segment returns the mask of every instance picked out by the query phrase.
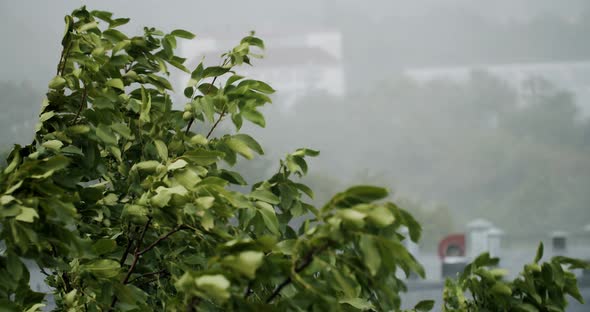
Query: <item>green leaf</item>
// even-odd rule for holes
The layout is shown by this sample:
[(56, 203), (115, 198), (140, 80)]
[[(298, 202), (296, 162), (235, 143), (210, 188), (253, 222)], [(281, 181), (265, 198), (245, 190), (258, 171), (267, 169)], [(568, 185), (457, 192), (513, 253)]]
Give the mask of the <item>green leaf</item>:
[(82, 25), (78, 27), (78, 32), (84, 32), (91, 29), (96, 28), (98, 27), (98, 23), (95, 21), (93, 21)]
[(94, 260), (86, 264), (80, 266), (81, 270), (89, 273), (93, 275), (98, 278), (103, 278), (107, 279), (115, 277), (119, 274), (120, 268), (119, 262), (114, 260), (108, 259), (100, 259), (98, 260)]
[(564, 287), (564, 291), (575, 299), (581, 304), (585, 304), (584, 298), (580, 292), (580, 291), (577, 284), (572, 282), (568, 282)]
[(20, 209), (20, 213), (15, 217), (16, 220), (29, 223), (33, 223), (35, 218), (39, 218), (39, 216), (36, 210), (32, 208), (26, 207), (22, 207), (21, 205)]
[(267, 203), (274, 204), (276, 204), (275, 205), (280, 203), (280, 199), (270, 191), (265, 189), (256, 189), (249, 194), (249, 197), (253, 199), (263, 201)]
[(194, 88), (192, 87), (187, 87), (185, 88), (183, 94), (184, 92), (185, 97), (189, 98), (193, 98), (192, 97), (194, 93)]
[(422, 301), (421, 301), (414, 306), (414, 309), (417, 311), (429, 311), (433, 309), (434, 305), (434, 300), (424, 300)]
[(131, 131), (127, 125), (123, 123), (115, 123), (110, 126), (115, 132), (116, 132), (126, 139), (131, 139), (132, 136)]
[(92, 15), (108, 23), (109, 22), (111, 21), (111, 18), (113, 14), (110, 12), (104, 11), (94, 10), (90, 12)]
[(152, 82), (156, 87), (171, 90), (173, 90), (172, 86), (168, 80), (167, 79), (160, 76), (158, 76), (154, 74), (150, 74), (146, 75), (151, 79)]
[(293, 239), (287, 239), (277, 243), (273, 249), (273, 252), (281, 253), (287, 255), (292, 255), (294, 251), (294, 249), (297, 243), (297, 240)]
[(42, 146), (48, 149), (56, 151), (59, 151), (62, 146), (63, 146), (63, 142), (62, 142), (58, 140), (48, 140), (42, 144)]
[(237, 131), (238, 131), (241, 129), (243, 122), (243, 120), (241, 114), (237, 113), (236, 114), (232, 114), (231, 117), (232, 121), (235, 126)]
[(191, 80), (193, 81), (189, 81), (188, 87), (191, 87), (197, 84), (203, 77), (204, 67), (202, 62), (200, 62), (193, 72), (191, 74)]
[(15, 254), (11, 252), (9, 252), (6, 259), (6, 268), (11, 274), (14, 280), (19, 281), (20, 281), (23, 275), (24, 267), (24, 266), (19, 257)]
[(242, 80), (238, 85), (237, 87), (247, 86), (250, 89), (266, 94), (271, 94), (275, 92), (275, 90), (267, 84), (261, 81), (255, 80)]
[(195, 149), (187, 152), (181, 156), (184, 159), (191, 163), (199, 165), (204, 166), (210, 165), (217, 162), (224, 154), (221, 152), (202, 149)]
[(364, 262), (368, 269), (369, 269), (369, 273), (373, 276), (377, 274), (380, 268), (381, 264), (381, 256), (376, 245), (374, 241), (371, 237), (366, 235), (362, 235), (359, 240), (359, 247), (363, 255)]
[(383, 206), (378, 206), (373, 209), (367, 213), (367, 219), (379, 227), (385, 227), (392, 224), (393, 223), (395, 219), (392, 213), (387, 207)]
[(517, 311), (528, 312), (539, 312), (539, 311), (536, 307), (531, 304), (527, 303), (521, 303), (515, 306)]
[(421, 238), (422, 228), (419, 222), (408, 212), (402, 209), (398, 209), (409, 231), (410, 237), (412, 241), (417, 243), (420, 239)]
[(99, 125), (96, 129), (96, 136), (106, 145), (116, 145), (117, 143), (117, 138), (112, 131), (111, 127), (104, 124), (99, 124)]
[(371, 186), (357, 186), (350, 188), (345, 191), (334, 196), (330, 202), (321, 210), (326, 210), (330, 208), (330, 206), (343, 207), (350, 207), (358, 204), (367, 203), (382, 199), (388, 196), (387, 190), (383, 188)]
[(109, 28), (114, 28), (123, 25), (127, 24), (130, 20), (129, 18), (119, 18), (112, 20), (109, 24)]
[[(115, 29), (108, 29), (103, 32), (103, 36), (107, 39), (114, 43), (125, 42), (128, 38), (126, 35), (119, 31)], [(119, 46), (117, 50), (121, 49), (123, 45), (127, 45), (131, 42), (127, 43), (123, 43), (121, 47), (120, 48)]]
[(250, 279), (254, 279), (256, 274), (257, 269), (262, 265), (264, 256), (264, 252), (254, 251), (245, 251), (236, 256), (229, 256), (224, 259), (224, 264), (229, 266), (238, 272), (244, 275)]
[(537, 249), (536, 255), (533, 262), (538, 263), (543, 256), (544, 247), (542, 242), (540, 242)]
[(490, 292), (501, 295), (510, 296), (512, 295), (512, 291), (511, 291), (510, 287), (505, 284), (501, 282), (497, 282), (491, 287)]
[(242, 185), (247, 185), (247, 183), (244, 179), (239, 173), (227, 170), (222, 169), (220, 175), (220, 177), (228, 181), (233, 184)]
[(168, 148), (166, 144), (163, 141), (159, 140), (154, 140), (154, 143), (156, 147), (159, 156), (165, 163), (168, 159)]
[(226, 87), (233, 84), (235, 82), (240, 80), (244, 78), (244, 76), (236, 75), (232, 75), (226, 82)]
[(266, 123), (263, 115), (259, 112), (254, 109), (249, 109), (251, 110), (241, 110), (240, 115), (244, 118), (261, 127), (265, 127)]
[(142, 86), (141, 91), (141, 93), (142, 101), (140, 113), (140, 121), (148, 123), (150, 122), (151, 101), (151, 96)]
[(68, 128), (67, 131), (72, 134), (84, 134), (89, 132), (90, 131), (90, 127), (87, 125), (75, 125)]
[(253, 154), (250, 148), (243, 141), (230, 137), (225, 142), (230, 149), (248, 159), (252, 159), (253, 158)]
[(113, 79), (109, 80), (106, 83), (106, 85), (120, 90), (123, 91), (124, 91), (124, 85), (122, 80), (118, 78)]
[(191, 144), (206, 145), (208, 144), (208, 139), (204, 136), (200, 134), (197, 134), (192, 137), (191, 136), (190, 142)]
[(92, 105), (94, 109), (109, 109), (111, 110), (115, 108), (114, 104), (110, 99), (106, 97), (101, 96), (95, 98)]
[(225, 300), (229, 299), (230, 295), (229, 291), (230, 283), (228, 279), (223, 275), (218, 274), (214, 275), (203, 275), (195, 279), (195, 285), (209, 296), (215, 299), (221, 300)]
[(172, 195), (176, 195), (183, 196), (187, 195), (188, 191), (183, 185), (177, 185), (173, 187), (167, 188), (163, 186), (159, 186), (156, 190), (156, 194), (150, 200), (151, 204), (157, 207), (162, 208), (168, 204), (172, 197)]
[(263, 219), (264, 224), (265, 224), (269, 231), (275, 235), (280, 235), (279, 228), (279, 223), (277, 218), (276, 213), (272, 205), (262, 201), (257, 201), (255, 204), (258, 209), (258, 211), (261, 215)]
[(66, 83), (66, 81), (63, 77), (59, 76), (55, 76), (49, 83), (48, 86), (49, 88), (58, 90), (63, 89)]
[(211, 67), (208, 67), (203, 70), (201, 79), (207, 78), (210, 77), (217, 77), (222, 75), (226, 73), (231, 69), (219, 66), (215, 66)]
[(187, 39), (194, 39), (195, 37), (196, 36), (192, 33), (188, 31), (181, 29), (175, 29), (177, 30), (173, 30), (170, 34), (176, 37)]
[(320, 153), (319, 151), (306, 148), (301, 148), (299, 149), (298, 149), (293, 153), (290, 155), (297, 156), (306, 156), (315, 157), (319, 155)]
[(246, 134), (237, 134), (233, 136), (232, 137), (232, 138), (240, 141), (247, 145), (248, 147), (256, 152), (260, 155), (261, 155), (265, 154), (262, 148), (259, 143), (250, 136)]
[(132, 169), (147, 171), (151, 171), (151, 172), (155, 171), (158, 166), (161, 164), (157, 161), (153, 160), (148, 160), (150, 161), (145, 161), (139, 162), (134, 165), (133, 165)]
[(347, 223), (351, 224), (358, 228), (362, 228), (365, 224), (364, 220), (366, 216), (366, 214), (356, 210), (352, 209), (341, 209), (337, 211), (337, 216), (338, 216)]
[(340, 305), (341, 304), (347, 304), (353, 306), (353, 307), (362, 311), (374, 310), (375, 308), (373, 304), (369, 301), (365, 299), (361, 298), (352, 298), (350, 299), (343, 299), (339, 300)]
[(311, 199), (315, 198), (314, 197), (314, 195), (313, 190), (306, 185), (299, 183), (294, 183), (294, 186), (298, 189), (304, 193)]
[(46, 305), (42, 303), (37, 303), (35, 304), (34, 304), (29, 308), (26, 310), (23, 311), (25, 312), (36, 312), (43, 311), (43, 309)]
[(262, 40), (259, 38), (252, 36), (246, 36), (248, 37), (244, 37), (241, 41), (241, 43), (246, 43), (252, 46), (255, 46), (260, 48), (263, 49), (265, 48), (263, 40)]
[(99, 239), (92, 245), (92, 249), (97, 255), (101, 255), (113, 252), (116, 249), (117, 245), (115, 241), (116, 240), (108, 239)]
[(168, 166), (168, 171), (172, 171), (183, 168), (188, 164), (185, 160), (181, 159), (177, 159), (169, 165)]
[(200, 197), (195, 200), (195, 202), (197, 205), (199, 207), (203, 209), (208, 209), (212, 207), (214, 203), (215, 199), (214, 197), (210, 196), (203, 196), (205, 197)]
[(196, 101), (201, 107), (209, 123), (213, 123), (215, 118), (214, 119), (215, 113), (215, 107), (213, 101), (210, 97), (203, 97), (205, 98), (200, 98)]

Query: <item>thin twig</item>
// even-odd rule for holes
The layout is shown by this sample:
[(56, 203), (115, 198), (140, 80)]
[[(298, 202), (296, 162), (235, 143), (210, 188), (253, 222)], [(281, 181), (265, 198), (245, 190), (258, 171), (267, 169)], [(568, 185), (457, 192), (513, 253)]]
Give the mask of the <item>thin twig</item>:
[(129, 284), (131, 284), (140, 279), (143, 278), (154, 275), (165, 275), (170, 273), (165, 269), (164, 269), (154, 272), (145, 273), (129, 281)]
[(41, 273), (45, 275), (45, 276), (49, 276), (53, 274), (50, 274), (46, 271), (45, 270), (43, 267), (39, 267)]
[(136, 285), (138, 287), (149, 284), (158, 280), (162, 277), (162, 278), (170, 275), (170, 273), (166, 272), (166, 274), (162, 274), (162, 276), (159, 276), (155, 278), (153, 278), (143, 282)]
[(227, 105), (225, 105), (223, 110), (219, 117), (208, 133), (206, 137), (208, 139), (210, 137), (214, 130), (220, 122), (226, 113), (227, 111)]
[(81, 113), (84, 106), (86, 106), (87, 92), (87, 88), (85, 87), (83, 87), (83, 91), (81, 99), (80, 105), (76, 114), (71, 124), (75, 124)]
[(68, 293), (72, 290), (72, 286), (71, 286), (69, 278), (66, 272), (63, 272), (62, 274), (62, 278), (64, 282), (65, 288), (66, 293)]
[(146, 233), (149, 226), (153, 218), (149, 217), (146, 223), (143, 228), (139, 238), (135, 249), (135, 250), (136, 255), (141, 248), (141, 245)]
[[(138, 254), (141, 247), (141, 244), (144, 238), (148, 228), (152, 220), (150, 216), (144, 226), (135, 246), (134, 257), (133, 261), (123, 281), (122, 282), (124, 285), (128, 283), (129, 279), (135, 268), (138, 262), (140, 255)], [(110, 306), (109, 311), (113, 311), (116, 304), (119, 298), (115, 295), (112, 301)], [(128, 255), (124, 254), (124, 259)], [(129, 243), (128, 247), (131, 244)], [(123, 258), (122, 259), (124, 262)]]
[(253, 282), (251, 281), (249, 281), (247, 288), (244, 294), (244, 299), (247, 299), (252, 293), (253, 295), (252, 285), (253, 287)]
[(191, 301), (187, 307), (186, 311), (189, 312), (196, 312), (197, 310), (197, 308), (196, 308), (200, 302), (200, 298), (198, 297), (193, 297), (191, 300)]
[(129, 269), (125, 278), (123, 281), (123, 284), (127, 284), (131, 275), (135, 269), (136, 266), (141, 254), (140, 253), (141, 245), (144, 238), (147, 230), (150, 224), (152, 219), (148, 217), (148, 220), (144, 226), (144, 227), (136, 244), (134, 254), (134, 258), (132, 264)]
[[(216, 75), (212, 81), (204, 95), (208, 95), (211, 90), (211, 89), (215, 83), (218, 77)], [(193, 116), (189, 122), (185, 131), (185, 135), (187, 135), (190, 130), (190, 128), (192, 125), (195, 119)], [(209, 136), (210, 135), (207, 135), (207, 139)], [(211, 129), (210, 133), (212, 131)]]
[(154, 248), (155, 246), (173, 234), (187, 227), (184, 225), (179, 225), (169, 232), (159, 238), (144, 249), (136, 253), (139, 257), (140, 256)]
[[(329, 245), (329, 243), (325, 243), (319, 247), (311, 249), (303, 258), (300, 264), (295, 268), (295, 272), (298, 273), (302, 272), (306, 268), (312, 263), (314, 256), (324, 251)], [(266, 301), (267, 304), (270, 303), (279, 295), (283, 288), (290, 284), (292, 280), (291, 276), (288, 276), (282, 283), (278, 285), (270, 296)]]
[[(220, 121), (226, 111), (226, 107), (224, 107), (224, 111), (222, 113), (220, 117), (209, 132), (207, 136), (208, 139), (212, 132)], [(188, 134), (195, 119), (194, 117), (190, 119), (190, 120), (185, 131), (185, 135), (189, 135)], [(206, 95), (210, 92), (218, 77), (219, 76), (215, 76), (212, 81), (204, 95)], [(223, 62), (221, 66), (222, 67), (227, 65), (227, 63), (231, 60), (228, 56)]]
[(63, 49), (65, 50), (62, 50), (62, 56), (60, 59), (61, 63), (59, 64), (57, 73), (59, 76), (63, 76), (63, 73), (65, 69), (67, 62), (69, 51), (72, 45), (72, 41), (71, 40), (68, 44), (68, 46)]
[[(127, 246), (119, 262), (121, 266), (124, 264), (130, 251), (132, 247), (133, 240), (129, 238), (129, 234), (127, 237)], [(130, 221), (128, 224), (128, 230), (131, 226)], [(136, 231), (137, 230), (133, 231), (136, 232)]]

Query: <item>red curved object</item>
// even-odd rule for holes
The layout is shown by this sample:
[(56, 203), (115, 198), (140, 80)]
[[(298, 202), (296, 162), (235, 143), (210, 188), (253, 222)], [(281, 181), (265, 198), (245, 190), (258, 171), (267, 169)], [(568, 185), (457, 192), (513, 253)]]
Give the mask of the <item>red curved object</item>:
[[(466, 253), (465, 238), (465, 234), (451, 234), (442, 239), (439, 243), (438, 248), (438, 254), (441, 259), (443, 259), (448, 256), (459, 256), (464, 257)], [(448, 255), (449, 251), (452, 251), (456, 254)]]

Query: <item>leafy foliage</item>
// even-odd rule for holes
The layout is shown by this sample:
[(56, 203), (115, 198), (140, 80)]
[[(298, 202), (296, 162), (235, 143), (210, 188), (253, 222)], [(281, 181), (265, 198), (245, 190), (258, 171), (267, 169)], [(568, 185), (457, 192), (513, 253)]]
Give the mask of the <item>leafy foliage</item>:
[[(570, 271), (571, 269), (590, 268), (590, 264), (579, 260), (560, 256), (552, 258), (549, 262), (539, 263), (543, 255), (543, 246), (541, 242), (533, 262), (525, 265), (523, 270), (514, 281), (504, 281), (503, 278), (507, 273), (504, 269), (496, 268), (499, 258), (491, 258), (488, 253), (484, 253), (467, 266), (457, 281), (447, 280), (443, 296), (444, 304), (443, 311), (516, 311), (529, 312), (564, 311), (567, 306), (567, 296), (571, 296), (582, 304), (584, 301), (577, 286), (577, 280), (575, 274)], [(468, 290), (468, 297), (463, 293)]]
[[(305, 202), (314, 192), (297, 179), (308, 172), (307, 158), (319, 155), (317, 151), (302, 148), (284, 157), (276, 174), (253, 185), (250, 192), (240, 193), (230, 187), (246, 183), (239, 173), (229, 170), (241, 158), (250, 159), (264, 151), (257, 141), (243, 132), (213, 137), (214, 128), (228, 116), (239, 131), (245, 121), (264, 127), (266, 121), (258, 109), (269, 102), (273, 89), (266, 83), (237, 75), (238, 68), (259, 55), (252, 52), (265, 48), (262, 40), (251, 34), (224, 55), (220, 66), (205, 67), (200, 63), (192, 72), (183, 65), (185, 60), (173, 54), (178, 40), (195, 37), (185, 29), (168, 32), (145, 27), (143, 35), (130, 37), (116, 29), (130, 20), (102, 11), (88, 11), (83, 7), (66, 16), (62, 55), (41, 112), (33, 144), (14, 147), (0, 176), (2, 239), (6, 245), (6, 253), (0, 257), (0, 303), (6, 311), (37, 311), (45, 295), (29, 289), (29, 276), (22, 258), (32, 259), (48, 273), (47, 281), (53, 289), (58, 310), (78, 311), (203, 310), (253, 310), (273, 306), (278, 310), (399, 310), (399, 292), (406, 288), (397, 270), (424, 275), (422, 267), (404, 247), (398, 229), (408, 226), (413, 240), (419, 240), (421, 229), (412, 216), (392, 203), (381, 201), (388, 195), (385, 189), (368, 186), (354, 187), (340, 193), (320, 209)], [(192, 75), (184, 94), (188, 98), (184, 111), (173, 110), (170, 93), (173, 87), (167, 79), (169, 65)], [(192, 133), (191, 126), (195, 121), (213, 125), (207, 134)], [(300, 228), (290, 227), (289, 222), (306, 215), (306, 220)], [(421, 303), (417, 309), (425, 310), (431, 303)]]

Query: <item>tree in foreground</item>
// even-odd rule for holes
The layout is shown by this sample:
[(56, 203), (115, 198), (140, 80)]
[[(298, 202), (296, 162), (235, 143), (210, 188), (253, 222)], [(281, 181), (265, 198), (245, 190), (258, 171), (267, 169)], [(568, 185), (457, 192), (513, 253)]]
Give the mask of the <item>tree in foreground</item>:
[[(425, 274), (417, 260), (404, 248), (403, 240), (419, 241), (421, 229), (410, 213), (385, 200), (388, 195), (385, 189), (369, 186), (356, 186), (336, 195), (320, 208), (305, 202), (314, 192), (297, 180), (308, 171), (306, 158), (317, 156), (319, 152), (301, 147), (279, 162), (276, 174), (252, 185), (250, 193), (238, 192), (232, 185), (247, 185), (242, 176), (230, 168), (238, 161), (264, 153), (260, 145), (251, 137), (239, 131), (245, 121), (264, 126), (265, 119), (258, 109), (271, 101), (269, 95), (275, 91), (266, 83), (238, 75), (240, 66), (250, 63), (264, 47), (263, 41), (252, 34), (222, 56), (221, 66), (205, 67), (201, 63), (191, 72), (173, 52), (178, 40), (193, 39), (193, 33), (179, 29), (168, 33), (145, 27), (143, 35), (131, 37), (115, 29), (130, 19), (113, 17), (109, 12), (80, 9), (65, 17), (66, 27), (56, 76), (50, 81), (33, 144), (23, 147), (15, 146), (8, 159), (8, 165), (0, 174), (0, 205), (1, 238), (7, 248), (0, 258), (0, 305), (3, 311), (36, 311), (42, 308), (44, 295), (29, 288), (29, 273), (22, 259), (32, 259), (45, 273), (59, 311), (267, 311), (313, 311), (400, 310), (400, 293), (406, 289), (403, 275)], [(183, 112), (172, 108), (171, 85), (167, 79), (169, 65), (192, 75), (184, 94), (188, 100)], [(449, 311), (466, 310), (472, 305), (459, 295), (467, 287), (449, 282), (454, 295), (446, 297)], [(236, 127), (235, 133), (214, 137), (216, 126), (230, 120)], [(434, 302), (426, 300), (414, 307), (419, 311), (430, 310)], [(190, 127), (199, 122), (205, 133), (194, 133)], [(298, 227), (292, 226), (294, 218), (306, 220)], [(409, 229), (409, 238), (400, 234), (402, 228)], [(564, 274), (568, 286), (573, 278)]]

